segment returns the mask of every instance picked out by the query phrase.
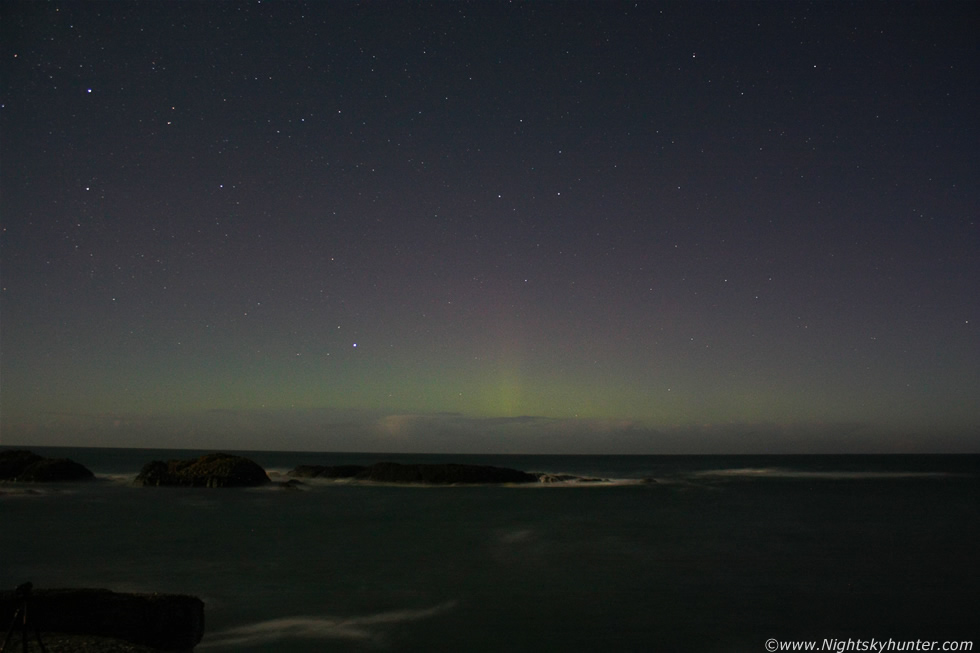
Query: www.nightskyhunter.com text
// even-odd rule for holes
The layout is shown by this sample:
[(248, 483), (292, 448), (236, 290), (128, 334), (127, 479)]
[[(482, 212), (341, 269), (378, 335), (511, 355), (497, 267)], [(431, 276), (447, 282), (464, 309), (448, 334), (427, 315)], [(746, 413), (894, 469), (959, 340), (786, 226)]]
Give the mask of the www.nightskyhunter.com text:
[(774, 639), (770, 639), (765, 642), (765, 650), (769, 652), (782, 651), (832, 651), (839, 653), (854, 651), (876, 653), (881, 653), (895, 651), (910, 652), (927, 651), (973, 651), (973, 641), (901, 640), (897, 641), (893, 639), (881, 640), (872, 638), (868, 640), (858, 639), (825, 639), (821, 641), (785, 641)]

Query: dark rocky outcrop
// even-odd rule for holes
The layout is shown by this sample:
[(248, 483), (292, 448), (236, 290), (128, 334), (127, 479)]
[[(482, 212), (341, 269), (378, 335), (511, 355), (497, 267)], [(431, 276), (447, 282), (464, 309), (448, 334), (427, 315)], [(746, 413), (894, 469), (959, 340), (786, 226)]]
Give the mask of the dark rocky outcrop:
[(52, 459), (46, 458), (27, 450), (10, 450), (0, 452), (0, 480), (23, 482), (51, 482), (89, 480), (94, 478), (94, 474), (82, 465), (67, 458)]
[(546, 484), (603, 483), (607, 479), (566, 474), (530, 473), (513, 469), (481, 465), (459, 464), (402, 464), (390, 462), (381, 462), (370, 466), (354, 465), (327, 466), (321, 465), (301, 465), (288, 472), (289, 476), (299, 478), (321, 478), (403, 484), (431, 484), (440, 485), (463, 484), (540, 483)]
[[(59, 633), (110, 637), (166, 651), (191, 651), (201, 640), (204, 633), (204, 604), (198, 597), (183, 595), (118, 593), (103, 589), (62, 589), (28, 590), (29, 614), (32, 624), (37, 626), (44, 642), (44, 633)], [(0, 592), (0, 624), (11, 624), (17, 609), (23, 602), (25, 592), (19, 587), (18, 591)]]
[(246, 487), (267, 484), (270, 480), (264, 469), (252, 460), (239, 456), (221, 453), (216, 453), (189, 460), (154, 461), (145, 465), (134, 482), (138, 486), (220, 487)]
[(411, 483), (445, 485), (450, 484), (534, 483), (539, 480), (536, 475), (518, 470), (491, 466), (460, 464), (405, 464), (382, 462), (370, 466), (355, 476), (356, 480), (390, 483)]

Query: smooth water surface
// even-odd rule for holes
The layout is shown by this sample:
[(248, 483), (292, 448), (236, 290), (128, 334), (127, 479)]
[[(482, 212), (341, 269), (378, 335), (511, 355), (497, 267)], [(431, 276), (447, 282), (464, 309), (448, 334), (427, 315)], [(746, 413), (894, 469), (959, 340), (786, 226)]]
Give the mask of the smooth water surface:
[(566, 487), (399, 487), (310, 482), (302, 488), (214, 489), (136, 488), (129, 483), (142, 464), (154, 458), (189, 457), (198, 452), (37, 448), (42, 455), (68, 455), (101, 475), (95, 483), (0, 487), (0, 587), (31, 580), (38, 587), (78, 586), (195, 594), (205, 599), (207, 632), (200, 651), (453, 651), (612, 650), (759, 651), (768, 637), (799, 639), (811, 637), (974, 639), (980, 572), (976, 553), (980, 548), (978, 458), (969, 456), (891, 457), (691, 457), (401, 456), (254, 452), (247, 454), (278, 476), (297, 464), (370, 463), (380, 459), (472, 462), (617, 479), (620, 483)]

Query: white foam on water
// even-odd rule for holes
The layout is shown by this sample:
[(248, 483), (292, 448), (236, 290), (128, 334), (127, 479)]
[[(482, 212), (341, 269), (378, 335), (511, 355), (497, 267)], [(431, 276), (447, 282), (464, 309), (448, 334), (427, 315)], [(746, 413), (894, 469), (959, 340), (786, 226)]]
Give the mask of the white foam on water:
[(606, 478), (596, 479), (592, 477), (572, 477), (565, 479), (540, 481), (536, 483), (505, 484), (509, 487), (530, 488), (577, 488), (600, 487), (611, 487), (641, 485), (656, 483), (656, 479), (636, 478)]
[(425, 619), (447, 612), (456, 606), (456, 601), (449, 601), (429, 608), (396, 610), (354, 617), (312, 616), (294, 616), (269, 620), (223, 630), (206, 636), (197, 648), (210, 648), (252, 646), (270, 643), (286, 639), (340, 639), (366, 641), (381, 639), (384, 627)]
[(820, 479), (892, 479), (915, 478), (928, 478), (949, 477), (953, 474), (941, 472), (852, 472), (840, 471), (810, 472), (788, 471), (778, 476), (787, 478)]
[(56, 493), (55, 490), (21, 486), (9, 485), (0, 485), (0, 497), (8, 498), (39, 497)]
[(779, 475), (788, 471), (778, 468), (733, 468), (731, 469), (726, 469), (708, 470), (695, 472), (691, 475), (698, 477), (709, 476), (734, 477), (757, 477)]
[(505, 532), (499, 535), (498, 539), (501, 543), (508, 544), (518, 543), (530, 540), (534, 536), (534, 531), (531, 529), (519, 529)]
[(122, 485), (129, 485), (134, 482), (138, 474), (134, 472), (130, 474), (119, 474), (115, 473), (111, 474), (107, 473), (95, 473), (96, 480), (104, 481)]
[(730, 469), (707, 470), (693, 473), (694, 477), (749, 478), (787, 478), (835, 480), (886, 479), (921, 478), (946, 477), (954, 475), (946, 472), (922, 472), (902, 471), (898, 472), (880, 471), (803, 471), (780, 468), (736, 468)]

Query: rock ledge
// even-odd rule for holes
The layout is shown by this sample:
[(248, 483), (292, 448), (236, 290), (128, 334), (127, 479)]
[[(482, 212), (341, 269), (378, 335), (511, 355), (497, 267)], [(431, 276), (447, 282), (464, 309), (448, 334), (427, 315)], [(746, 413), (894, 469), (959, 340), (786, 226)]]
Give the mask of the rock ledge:
[(80, 588), (32, 590), (27, 582), (16, 590), (0, 592), (0, 623), (10, 624), (18, 607), (23, 603), (26, 588), (28, 611), (32, 624), (29, 634), (30, 644), (35, 645), (33, 624), (40, 630), (42, 641), (46, 640), (45, 633), (96, 636), (121, 640), (163, 651), (191, 651), (202, 639), (204, 632), (204, 604), (198, 597), (184, 595), (115, 593), (109, 590)]

